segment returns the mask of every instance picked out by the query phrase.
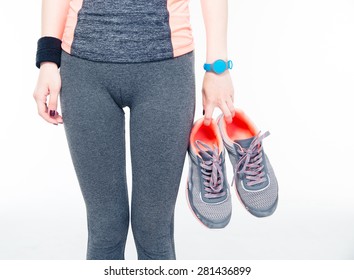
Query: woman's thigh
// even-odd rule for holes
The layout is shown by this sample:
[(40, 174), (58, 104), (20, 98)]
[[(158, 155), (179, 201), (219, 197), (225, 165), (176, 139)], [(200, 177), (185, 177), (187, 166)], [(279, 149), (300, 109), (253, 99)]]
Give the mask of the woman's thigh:
[(166, 251), (166, 247), (172, 247), (173, 239), (172, 225), (173, 221), (173, 214), (188, 145), (190, 131), (193, 124), (195, 109), (195, 90), (194, 51), (176, 58), (148, 64), (139, 67), (141, 75), (134, 73), (135, 79), (135, 84), (131, 86), (132, 95), (128, 96), (123, 94), (131, 108), (130, 112), (130, 136), (133, 179), (132, 200), (132, 224), (135, 237), (145, 250), (155, 251), (155, 253)]
[(60, 95), (60, 102), (66, 136), (72, 160), (86, 205), (88, 221), (90, 246), (95, 247), (107, 247), (112, 246), (125, 239), (129, 221), (129, 207), (126, 183), (124, 111), (112, 98), (108, 92), (105, 83), (105, 64), (97, 63), (75, 57), (63, 52), (60, 72), (62, 84)]

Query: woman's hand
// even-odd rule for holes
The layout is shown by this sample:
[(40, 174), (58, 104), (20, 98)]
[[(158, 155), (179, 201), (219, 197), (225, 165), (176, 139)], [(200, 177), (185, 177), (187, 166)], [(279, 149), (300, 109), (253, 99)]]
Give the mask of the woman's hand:
[[(57, 65), (53, 62), (42, 62), (41, 64), (40, 71), (36, 87), (33, 96), (37, 104), (38, 113), (44, 120), (55, 125), (58, 125), (58, 123), (63, 123), (62, 117), (58, 114), (57, 109), (58, 97), (60, 92), (61, 86), (61, 79), (59, 71)], [(52, 117), (50, 114), (50, 110), (54, 111), (54, 115)], [(47, 96), (50, 95), (48, 105), (47, 104)]]
[(227, 123), (232, 123), (232, 118), (235, 114), (235, 109), (233, 104), (234, 100), (234, 91), (232, 81), (230, 74), (228, 70), (227, 70), (221, 74), (216, 74), (212, 72), (205, 72), (202, 89), (203, 103), (203, 108), (205, 112), (204, 119), (204, 125), (209, 125), (211, 121), (213, 113), (215, 107), (219, 107), (223, 113), (225, 119)]

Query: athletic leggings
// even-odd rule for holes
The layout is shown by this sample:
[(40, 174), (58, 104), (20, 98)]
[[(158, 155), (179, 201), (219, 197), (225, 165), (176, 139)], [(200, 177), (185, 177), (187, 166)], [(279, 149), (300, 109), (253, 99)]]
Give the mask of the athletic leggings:
[[(174, 240), (174, 211), (191, 130), (195, 113), (195, 88), (194, 51), (174, 58), (157, 61), (140, 63), (116, 63), (92, 61), (73, 56), (63, 51), (60, 72), (62, 83), (60, 94), (60, 103), (66, 137), (72, 160), (86, 207), (88, 235), (86, 259), (123, 259), (128, 229), (130, 220), (138, 257), (138, 259), (176, 259)], [(131, 213), (129, 209), (126, 174), (125, 147), (125, 113), (122, 109), (127, 106), (130, 108), (130, 147), (132, 167)]]

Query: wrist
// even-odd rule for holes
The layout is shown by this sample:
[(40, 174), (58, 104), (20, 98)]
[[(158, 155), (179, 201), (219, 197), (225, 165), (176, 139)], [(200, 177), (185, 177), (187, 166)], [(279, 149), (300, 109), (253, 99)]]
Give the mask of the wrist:
[(55, 37), (47, 36), (42, 36), (37, 42), (36, 64), (36, 68), (40, 68), (43, 63), (44, 66), (43, 62), (52, 62), (56, 64), (58, 69), (60, 67), (61, 61), (61, 55), (62, 51), (61, 46), (62, 41), (59, 39)]
[(40, 69), (45, 68), (52, 68), (57, 70), (58, 69), (59, 69), (58, 65), (54, 62), (50, 61), (42, 61), (44, 62), (40, 62)]
[(229, 70), (227, 69), (231, 69), (233, 68), (233, 64), (232, 60), (227, 60), (218, 58), (214, 61), (210, 63), (206, 62), (205, 64), (204, 62), (203, 68), (206, 72), (210, 72), (215, 74), (220, 75), (227, 71)]
[(219, 73), (219, 74), (212, 71), (205, 71), (204, 75), (207, 76), (221, 77), (225, 76), (230, 75), (230, 72), (227, 68), (223, 73)]

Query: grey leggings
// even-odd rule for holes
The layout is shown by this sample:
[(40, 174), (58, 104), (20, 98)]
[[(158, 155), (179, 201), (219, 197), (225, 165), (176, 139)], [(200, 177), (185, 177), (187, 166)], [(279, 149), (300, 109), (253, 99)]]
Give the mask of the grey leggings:
[[(145, 63), (112, 63), (91, 61), (73, 56), (63, 51), (60, 72), (62, 83), (60, 94), (60, 103), (66, 136), (72, 160), (86, 207), (88, 232), (88, 238), (86, 259), (124, 259), (124, 252), (130, 218), (135, 243), (139, 259), (176, 259), (174, 244), (174, 209), (189, 140), (189, 134), (193, 124), (195, 109), (195, 90), (194, 51), (175, 58)], [(130, 109), (130, 147), (132, 166), (132, 177), (131, 212), (130, 214), (127, 188), (125, 151), (125, 114), (123, 109), (127, 105)]]

